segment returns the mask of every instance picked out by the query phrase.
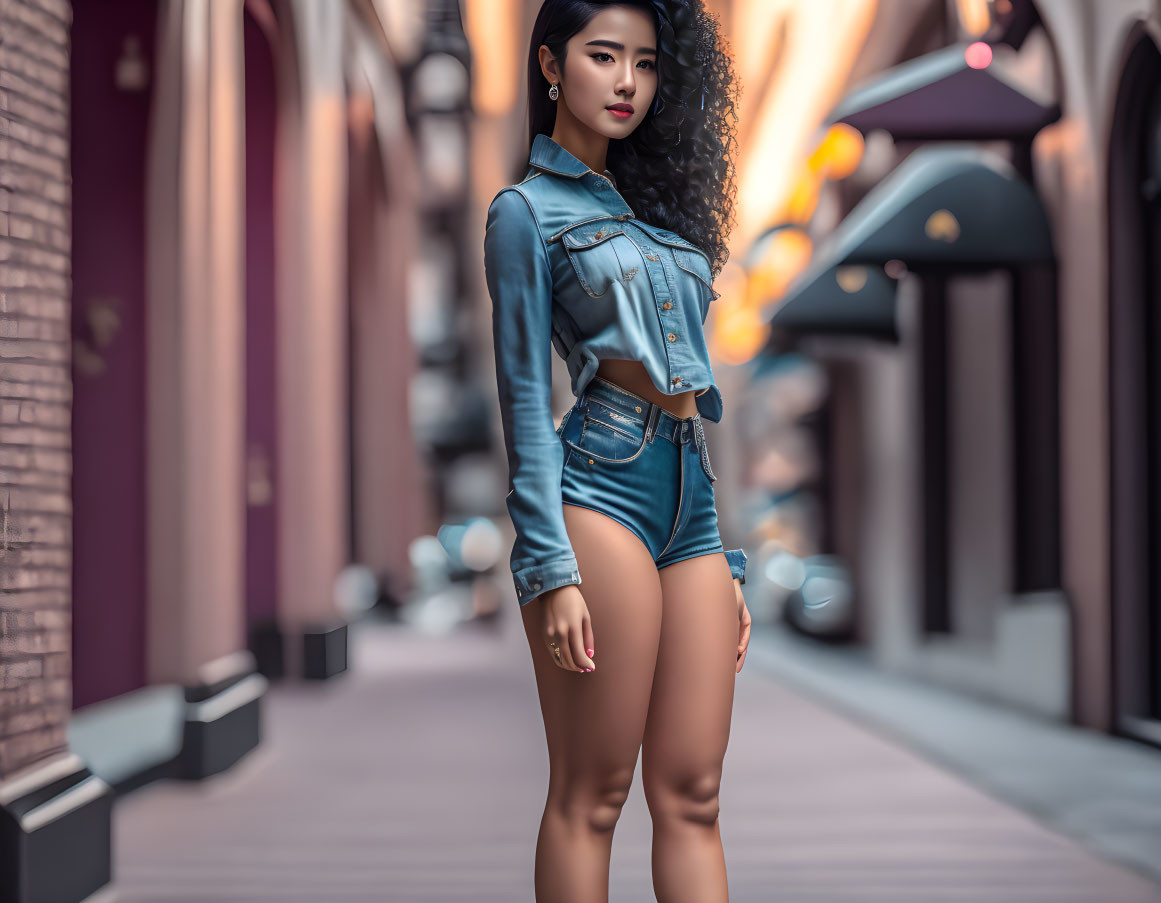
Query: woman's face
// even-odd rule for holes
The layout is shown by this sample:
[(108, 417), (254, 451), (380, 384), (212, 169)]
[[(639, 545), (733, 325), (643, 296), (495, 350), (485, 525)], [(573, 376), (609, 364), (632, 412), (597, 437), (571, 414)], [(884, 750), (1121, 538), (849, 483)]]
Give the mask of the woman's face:
[(658, 87), (656, 33), (652, 18), (644, 9), (612, 5), (594, 15), (585, 27), (568, 41), (563, 70), (542, 45), (542, 68), (550, 83), (559, 83), (560, 93), (558, 104), (565, 106), (569, 114), (581, 124), (608, 138), (622, 139), (630, 135), (641, 122), (651, 106)]

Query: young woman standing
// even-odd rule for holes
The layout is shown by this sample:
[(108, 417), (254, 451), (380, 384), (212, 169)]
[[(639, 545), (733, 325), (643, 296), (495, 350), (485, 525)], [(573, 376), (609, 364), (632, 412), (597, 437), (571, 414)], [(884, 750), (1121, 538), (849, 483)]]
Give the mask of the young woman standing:
[[(531, 34), (528, 75), (531, 149), (524, 179), (499, 191), (489, 207), (484, 251), (510, 487), (506, 501), (517, 534), (510, 565), (538, 685), (550, 760), (550, 783), (536, 851), (535, 883), (537, 903), (607, 901), (612, 835), (641, 754), (643, 787), (654, 825), (652, 864), (655, 894), (660, 903), (721, 903), (729, 898), (718, 820), (718, 791), (729, 734), (735, 677), (745, 658), (751, 621), (743, 595), (745, 554), (723, 548), (718, 529), (711, 462), (701, 420), (720, 421), (724, 403), (713, 378), (703, 328), (726, 251), (725, 230), (732, 216), (735, 80), (716, 25), (699, 0), (545, 0)], [(555, 429), (549, 404), (552, 348), (566, 361), (576, 402)]]

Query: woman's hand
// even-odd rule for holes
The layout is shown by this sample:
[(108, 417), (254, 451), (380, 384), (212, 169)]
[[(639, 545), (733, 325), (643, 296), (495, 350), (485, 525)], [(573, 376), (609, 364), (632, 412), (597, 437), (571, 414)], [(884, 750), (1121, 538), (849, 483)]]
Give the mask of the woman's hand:
[(736, 666), (735, 673), (740, 672), (747, 654), (750, 635), (751, 617), (746, 605), (739, 578), (734, 578), (733, 582), (735, 591), (739, 618), (739, 641), (737, 649), (738, 656)]
[[(540, 601), (542, 616), (542, 632), (555, 664), (564, 670), (585, 673), (595, 670), (595, 663), (591, 657), (595, 652), (594, 640), (589, 613), (578, 584), (567, 584), (544, 593)], [(557, 651), (552, 650), (553, 643)]]

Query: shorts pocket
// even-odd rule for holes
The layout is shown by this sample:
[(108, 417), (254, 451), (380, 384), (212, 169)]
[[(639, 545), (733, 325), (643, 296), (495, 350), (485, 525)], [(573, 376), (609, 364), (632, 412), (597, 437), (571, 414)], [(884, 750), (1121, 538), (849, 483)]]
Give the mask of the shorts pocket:
[[(594, 461), (612, 464), (622, 464), (636, 459), (644, 449), (646, 444), (644, 424), (634, 422), (611, 409), (594, 402), (585, 411), (580, 433), (575, 442), (565, 438), (565, 443)], [(619, 422), (619, 417), (628, 422)]]

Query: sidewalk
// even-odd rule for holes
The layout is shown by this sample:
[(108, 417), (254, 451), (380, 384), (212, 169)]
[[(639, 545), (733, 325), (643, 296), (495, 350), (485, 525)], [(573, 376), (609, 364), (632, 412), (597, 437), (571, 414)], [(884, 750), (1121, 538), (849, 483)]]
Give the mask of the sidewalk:
[[(351, 673), (327, 685), (274, 685), (266, 701), (264, 744), (236, 768), (201, 785), (154, 784), (120, 800), (115, 809), (114, 884), (92, 902), (242, 901), (509, 903), (531, 901), (534, 848), (547, 780), (547, 758), (527, 645), (514, 608), (494, 631), (477, 624), (446, 638), (425, 637), (406, 629), (366, 621), (352, 629)], [(1044, 901), (1087, 903), (1160, 903), (1161, 888), (1129, 870), (1098, 857), (906, 748), (768, 675), (767, 647), (755, 647), (739, 679), (721, 797), (721, 826), (734, 902), (889, 901), (900, 903)], [(653, 900), (649, 871), (650, 824), (637, 770), (634, 787), (614, 836), (610, 900), (621, 903)]]

